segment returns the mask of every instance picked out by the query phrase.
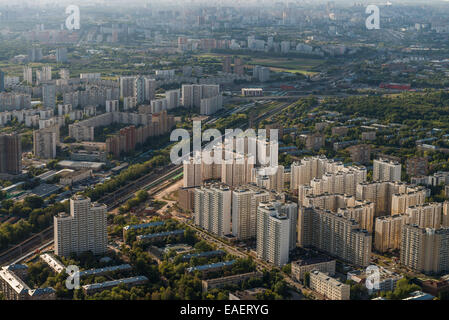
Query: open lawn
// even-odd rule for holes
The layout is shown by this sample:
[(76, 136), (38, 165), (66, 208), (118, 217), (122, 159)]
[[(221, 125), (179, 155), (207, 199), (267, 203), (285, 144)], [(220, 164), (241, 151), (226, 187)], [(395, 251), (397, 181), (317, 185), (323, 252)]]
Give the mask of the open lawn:
[[(247, 64), (251, 66), (254, 65), (259, 65), (269, 67), (273, 71), (279, 72), (300, 73), (306, 75), (312, 75), (318, 72), (314, 69), (318, 66), (324, 61), (320, 59), (308, 58), (294, 58), (272, 57), (261, 57), (253, 58), (248, 55), (234, 55), (246, 60), (247, 60)], [(213, 53), (199, 54), (198, 57), (203, 58), (221, 58), (225, 56), (229, 56), (229, 54)]]

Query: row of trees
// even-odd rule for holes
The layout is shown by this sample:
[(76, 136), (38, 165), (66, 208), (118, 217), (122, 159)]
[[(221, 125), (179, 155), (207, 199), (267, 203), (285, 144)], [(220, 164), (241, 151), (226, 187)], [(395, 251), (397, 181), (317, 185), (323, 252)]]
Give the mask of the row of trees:
[(102, 184), (99, 184), (92, 188), (90, 188), (85, 191), (86, 195), (92, 199), (92, 201), (96, 201), (105, 195), (112, 192), (129, 183), (151, 172), (155, 167), (163, 165), (168, 163), (169, 159), (167, 155), (157, 155), (150, 160), (144, 163), (140, 164), (136, 164), (131, 166), (125, 170), (115, 177), (106, 182)]
[(46, 208), (42, 208), (42, 200), (38, 197), (28, 197), (22, 202), (11, 202), (11, 200), (3, 200), (2, 203), (1, 213), (15, 215), (23, 218), (14, 224), (8, 222), (4, 223), (0, 226), (0, 250), (5, 250), (10, 246), (18, 243), (26, 239), (33, 233), (39, 232), (48, 227), (52, 224), (53, 217), (60, 212), (69, 212), (69, 206), (68, 202), (55, 204)]

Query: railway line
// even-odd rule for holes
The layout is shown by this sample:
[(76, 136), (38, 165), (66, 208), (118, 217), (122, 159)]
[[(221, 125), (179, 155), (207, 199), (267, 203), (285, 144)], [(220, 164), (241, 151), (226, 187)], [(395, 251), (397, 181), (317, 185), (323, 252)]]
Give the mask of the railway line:
[(39, 248), (44, 243), (49, 240), (53, 238), (53, 224), (39, 233), (33, 235), (27, 239), (0, 254), (0, 265), (2, 265), (10, 263), (19, 257), (26, 253), (31, 252)]

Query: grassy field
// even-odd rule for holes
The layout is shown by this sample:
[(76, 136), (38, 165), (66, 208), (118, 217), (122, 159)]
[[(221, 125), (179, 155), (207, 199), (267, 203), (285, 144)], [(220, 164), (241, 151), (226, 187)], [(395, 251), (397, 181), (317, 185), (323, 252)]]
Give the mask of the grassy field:
[(270, 67), (271, 70), (281, 72), (299, 73), (307, 75), (315, 74), (314, 69), (322, 63), (322, 61), (317, 59), (299, 58), (257, 58), (252, 60), (248, 63), (251, 65), (259, 65), (263, 66)]
[[(269, 67), (272, 71), (281, 72), (300, 73), (306, 75), (312, 75), (318, 72), (314, 69), (324, 62), (323, 60), (310, 58), (286, 58), (278, 57), (280, 58), (270, 57), (265, 58), (261, 57), (253, 58), (248, 55), (235, 55), (248, 61), (247, 64), (250, 66), (255, 65), (259, 65)], [(229, 54), (209, 53), (198, 55), (198, 57), (209, 58), (221, 58), (225, 56), (229, 56)]]

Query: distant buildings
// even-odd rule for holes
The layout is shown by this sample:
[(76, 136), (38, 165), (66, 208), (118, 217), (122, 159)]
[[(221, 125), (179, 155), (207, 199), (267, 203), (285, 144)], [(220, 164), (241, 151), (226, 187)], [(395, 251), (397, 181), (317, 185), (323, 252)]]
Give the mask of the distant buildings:
[(306, 150), (314, 150), (314, 151), (318, 150), (322, 147), (324, 146), (325, 138), (324, 134), (319, 133), (316, 133), (312, 134), (308, 134), (300, 135), (300, 139), (304, 142)]
[(375, 203), (375, 217), (392, 214), (390, 215), (405, 213), (408, 207), (417, 205), (424, 204), (429, 190), (423, 187), (411, 185), (399, 182), (393, 182), (388, 181), (384, 182), (375, 182), (369, 183), (363, 182), (356, 185), (356, 200), (366, 200)]
[(200, 108), (200, 114), (210, 115), (222, 108), (223, 101), (222, 98), (219, 85), (208, 85), (204, 84), (200, 85), (194, 84), (183, 84), (182, 87), (182, 103), (185, 108)]
[[(106, 139), (106, 152), (113, 154), (117, 159), (123, 152), (127, 153), (135, 149), (136, 145), (145, 143), (149, 137), (158, 136), (167, 133), (174, 125), (174, 117), (167, 115), (167, 111), (162, 111), (162, 112), (151, 115), (151, 120), (147, 122), (143, 120), (144, 124), (138, 127), (134, 125), (121, 129), (118, 133)], [(129, 117), (127, 121), (124, 117), (116, 116), (112, 116), (112, 120), (124, 121), (128, 122), (136, 120), (139, 125), (138, 116), (135, 120)], [(84, 131), (80, 132), (73, 130), (79, 128), (82, 130), (79, 125), (72, 127), (73, 132), (76, 136), (79, 132), (84, 137)], [(87, 132), (89, 140), (93, 140), (92, 132), (93, 130)], [(116, 115), (120, 113), (111, 113), (108, 115)], [(81, 127), (85, 129), (90, 127)], [(69, 125), (69, 133), (71, 127)]]
[(89, 198), (80, 195), (76, 195), (70, 199), (70, 214), (62, 213), (54, 217), (54, 246), (56, 255), (67, 257), (73, 253), (78, 254), (89, 251), (96, 255), (103, 254), (107, 251), (107, 220), (106, 222), (107, 209), (106, 205), (102, 205), (97, 203), (92, 204)]
[(57, 48), (56, 51), (56, 61), (59, 63), (64, 63), (68, 62), (67, 53), (67, 48)]
[(0, 175), (4, 174), (9, 175), (16, 175), (22, 173), (22, 155), (21, 142), (20, 135), (15, 133), (11, 134), (0, 134)]
[(56, 89), (54, 85), (43, 85), (42, 89), (43, 103), (44, 107), (49, 108), (55, 108), (56, 104)]
[(0, 92), (3, 92), (5, 89), (5, 75), (3, 71), (1, 69), (0, 72)]
[(136, 78), (137, 77), (132, 76), (129, 76), (125, 77), (120, 77), (120, 96), (121, 98), (128, 97), (134, 97), (137, 95)]
[(31, 95), (29, 94), (18, 93), (4, 92), (0, 92), (0, 112), (26, 109), (30, 109), (31, 107)]
[(28, 83), (30, 85), (34, 84), (33, 83), (32, 67), (26, 66), (23, 69), (23, 78), (24, 82)]
[(370, 162), (371, 154), (371, 146), (366, 144), (358, 144), (360, 145), (355, 145), (348, 148), (349, 154), (350, 152), (351, 160), (354, 162), (362, 164), (367, 164)]
[(56, 158), (56, 148), (59, 143), (58, 139), (59, 139), (59, 126), (54, 126), (52, 127), (33, 131), (33, 152), (35, 157), (45, 159), (52, 159)]
[(362, 140), (367, 140), (372, 141), (376, 139), (376, 131), (370, 131), (368, 132), (362, 132)]
[(270, 68), (266, 67), (258, 66), (254, 66), (253, 71), (253, 78), (256, 80), (260, 82), (265, 82), (269, 80), (270, 80)]
[(417, 176), (424, 176), (428, 174), (428, 159), (425, 157), (414, 157), (407, 159), (406, 166), (406, 174), (412, 177)]
[(249, 97), (263, 96), (263, 89), (261, 88), (242, 88), (241, 91), (242, 96)]

